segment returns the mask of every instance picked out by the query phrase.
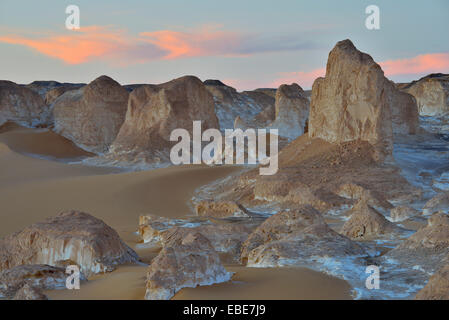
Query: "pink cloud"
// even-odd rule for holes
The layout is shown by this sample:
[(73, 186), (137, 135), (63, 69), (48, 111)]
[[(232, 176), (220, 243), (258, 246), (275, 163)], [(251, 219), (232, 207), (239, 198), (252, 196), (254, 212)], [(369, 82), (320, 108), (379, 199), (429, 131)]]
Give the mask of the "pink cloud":
[(449, 71), (449, 53), (433, 53), (431, 54), (424, 54), (411, 58), (393, 60), (389, 60), (379, 63), (384, 71), (385, 75), (390, 76), (400, 75), (417, 74), (427, 74), (431, 73)]

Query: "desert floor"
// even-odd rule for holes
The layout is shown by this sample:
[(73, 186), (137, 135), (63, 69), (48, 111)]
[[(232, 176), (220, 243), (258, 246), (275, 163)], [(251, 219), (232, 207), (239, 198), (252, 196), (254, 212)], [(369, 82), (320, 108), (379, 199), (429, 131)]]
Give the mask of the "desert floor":
[[(236, 171), (240, 167), (183, 166), (136, 172), (127, 172), (116, 168), (94, 167), (69, 163), (90, 155), (75, 146), (69, 141), (47, 130), (22, 128), (15, 125), (6, 125), (0, 128), (0, 222), (0, 237), (17, 231), (33, 223), (68, 209), (82, 210), (102, 219), (117, 231), (127, 244), (137, 251), (143, 262), (148, 263), (158, 253), (141, 247), (136, 233), (139, 215), (148, 213), (169, 217), (183, 217), (193, 214), (189, 202), (196, 188)], [(322, 273), (303, 268), (248, 268), (237, 265), (224, 264), (227, 269), (235, 273), (231, 282), (209, 286), (181, 290), (173, 299), (351, 299), (351, 288), (347, 282)], [(144, 299), (146, 265), (121, 266), (114, 272), (96, 276), (83, 283), (80, 290), (58, 290), (45, 292), (52, 299)]]

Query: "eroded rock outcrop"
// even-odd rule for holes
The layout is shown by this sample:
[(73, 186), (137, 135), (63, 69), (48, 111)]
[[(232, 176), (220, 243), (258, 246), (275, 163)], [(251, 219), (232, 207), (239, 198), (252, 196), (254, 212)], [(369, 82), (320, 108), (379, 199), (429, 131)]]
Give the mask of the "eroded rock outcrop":
[(116, 231), (100, 220), (86, 213), (75, 211), (67, 211), (38, 223), (32, 225), (18, 232), (0, 239), (0, 271), (24, 264), (42, 264), (55, 265), (61, 260), (71, 260), (80, 266), (81, 271), (87, 276), (96, 273), (106, 272), (114, 270), (117, 265), (125, 263), (138, 263), (138, 255), (122, 241)]
[(430, 215), (437, 212), (441, 211), (442, 212), (449, 213), (449, 192), (441, 192), (433, 197), (433, 198), (426, 202), (423, 209), (423, 214), (426, 215)]
[(381, 235), (387, 235), (399, 231), (398, 227), (386, 219), (383, 215), (373, 208), (369, 206), (365, 199), (361, 199), (348, 213), (351, 217), (343, 226), (340, 233), (354, 240), (369, 239), (377, 237)]
[(406, 92), (412, 95), (416, 98), (420, 115), (435, 116), (449, 113), (449, 74), (431, 74), (411, 83), (399, 87)]
[(234, 201), (222, 201), (206, 200), (202, 200), (197, 202), (195, 206), (196, 214), (199, 216), (206, 216), (218, 218), (235, 217), (245, 217), (250, 216), (248, 212), (243, 206), (238, 203)]
[(109, 147), (116, 137), (125, 119), (129, 94), (121, 85), (112, 79), (106, 76), (101, 76), (88, 84), (78, 89), (67, 91), (54, 101), (53, 105), (54, 131), (58, 133), (72, 141), (80, 147), (88, 151), (96, 153), (103, 153), (107, 151)]
[(182, 128), (188, 130), (192, 135), (193, 121), (202, 121), (202, 130), (219, 127), (217, 118), (215, 114), (214, 103), (212, 97), (203, 84), (198, 78), (191, 76), (185, 76), (160, 85), (142, 85), (131, 92), (129, 99), (126, 119), (110, 150), (108, 157), (119, 161), (153, 163), (168, 161), (170, 148), (175, 142), (170, 142), (170, 136), (173, 129)]
[(38, 288), (32, 286), (28, 284), (24, 284), (17, 292), (13, 299), (14, 300), (48, 300), (48, 297)]
[(207, 89), (212, 95), (214, 99), (216, 113), (219, 120), (220, 130), (233, 129), (234, 120), (238, 116), (250, 127), (263, 127), (273, 120), (275, 100), (271, 93), (261, 90), (239, 92), (234, 88), (226, 85), (218, 80), (206, 80), (204, 83)]
[(313, 83), (309, 122), (309, 134), (311, 138), (317, 137), (333, 143), (337, 143), (361, 139), (369, 142), (377, 149), (379, 159), (392, 154), (393, 132), (414, 134), (418, 126), (418, 114), (416, 105), (412, 96), (406, 96), (396, 88), (394, 84), (385, 77), (381, 68), (368, 54), (358, 51), (349, 39), (337, 43), (329, 55), (325, 78), (319, 78)]
[(279, 135), (291, 139), (293, 139), (303, 134), (305, 130), (306, 124), (309, 114), (309, 101), (305, 95), (301, 87), (295, 83), (289, 85), (283, 84), (276, 90), (275, 111), (275, 121), (270, 126), (270, 128), (275, 128), (279, 130)]
[(55, 100), (66, 92), (71, 90), (75, 90), (80, 88), (84, 86), (84, 84), (68, 84), (64, 85), (60, 84), (62, 85), (56, 87), (49, 90), (45, 93), (45, 102), (47, 105), (51, 105)]
[(408, 219), (415, 216), (419, 215), (418, 211), (410, 207), (406, 206), (398, 206), (391, 209), (390, 214), (391, 221), (396, 222), (400, 222)]
[[(32, 293), (31, 288), (36, 288), (44, 290), (62, 289), (66, 287), (66, 282), (67, 276), (65, 268), (47, 265), (37, 264), (32, 264), (28, 265), (20, 265), (0, 272), (0, 297), (12, 298), (25, 286), (27, 286), (26, 290), (22, 290), (22, 294), (28, 292)], [(82, 280), (86, 279), (81, 275)]]
[(30, 89), (10, 81), (0, 80), (0, 124), (9, 121), (17, 123), (21, 125), (30, 127), (47, 125), (49, 121), (50, 115), (49, 109), (45, 106), (45, 102), (39, 94)]
[(362, 247), (344, 236), (337, 233), (328, 227), (319, 213), (310, 206), (301, 206), (300, 208), (280, 212), (270, 217), (255, 230), (242, 245), (241, 257), (243, 261), (247, 260), (248, 266), (275, 266), (300, 265), (308, 262), (312, 263), (320, 259), (331, 255), (333, 259), (349, 256), (365, 255), (365, 251)]
[(217, 254), (207, 238), (198, 233), (188, 233), (187, 235), (175, 239), (162, 249), (156, 258), (155, 257), (148, 269), (145, 299), (150, 300), (167, 300), (174, 296), (181, 289), (187, 287), (193, 287), (229, 281), (232, 275), (224, 269)]
[(418, 292), (415, 299), (420, 300), (449, 300), (449, 265), (446, 265), (439, 270), (430, 278), (425, 287)]

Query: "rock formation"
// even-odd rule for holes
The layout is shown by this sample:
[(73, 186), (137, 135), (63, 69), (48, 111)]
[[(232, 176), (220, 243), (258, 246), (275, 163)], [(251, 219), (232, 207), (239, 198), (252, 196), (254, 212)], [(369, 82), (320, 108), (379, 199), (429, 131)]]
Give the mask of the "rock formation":
[[(62, 289), (66, 287), (66, 280), (68, 275), (65, 273), (66, 269), (64, 268), (46, 265), (36, 264), (29, 265), (20, 265), (0, 272), (0, 297), (13, 298), (19, 290), (20, 291), (23, 286), (28, 285), (26, 292), (30, 290), (30, 288), (38, 288), (44, 290)], [(81, 274), (82, 279), (86, 280)]]
[(288, 211), (282, 211), (270, 217), (255, 230), (242, 245), (241, 257), (243, 261), (247, 260), (249, 266), (272, 266), (299, 265), (308, 261), (329, 255), (336, 259), (347, 256), (365, 255), (364, 249), (354, 242), (330, 229), (319, 213), (310, 206), (300, 206), (296, 209), (292, 209)]
[(139, 260), (137, 254), (122, 241), (116, 232), (102, 221), (86, 213), (75, 211), (67, 211), (26, 228), (21, 231), (0, 239), (0, 271), (24, 264), (43, 264), (56, 265), (59, 260), (71, 260), (80, 266), (80, 270), (87, 276), (96, 273), (106, 272), (114, 270), (117, 265), (125, 263), (135, 263)]
[(419, 215), (418, 211), (410, 207), (406, 206), (398, 206), (391, 209), (390, 214), (391, 221), (396, 222), (400, 222), (408, 219), (415, 216)]
[(344, 224), (340, 233), (354, 240), (368, 239), (377, 237), (381, 235), (390, 234), (393, 232), (398, 231), (398, 227), (397, 227), (386, 219), (383, 215), (373, 208), (368, 205), (367, 200), (362, 199), (347, 213), (350, 215), (350, 219)]
[(411, 83), (400, 86), (401, 89), (412, 95), (416, 98), (420, 115), (432, 116), (436, 116), (449, 113), (449, 74), (431, 74)]
[(48, 124), (49, 118), (49, 111), (40, 95), (33, 91), (25, 87), (17, 85), (16, 83), (10, 81), (0, 80), (0, 124), (9, 121), (17, 123), (21, 125), (30, 127), (33, 126), (43, 126)]
[(196, 214), (199, 216), (208, 216), (217, 218), (236, 217), (246, 217), (249, 215), (247, 210), (241, 205), (234, 201), (219, 201), (207, 200), (203, 200), (198, 202), (195, 206)]
[(54, 130), (58, 133), (72, 141), (85, 150), (96, 153), (102, 153), (107, 151), (110, 145), (116, 137), (124, 121), (127, 108), (128, 96), (128, 92), (118, 83), (112, 79), (106, 76), (101, 76), (87, 85), (75, 90), (66, 91), (53, 103)]
[(24, 284), (21, 289), (19, 289), (13, 299), (14, 300), (48, 300), (48, 297), (39, 289), (28, 284)]
[(188, 234), (173, 241), (162, 249), (156, 258), (155, 257), (148, 269), (145, 299), (150, 300), (167, 300), (174, 296), (181, 289), (187, 287), (193, 287), (229, 281), (232, 274), (226, 271), (222, 265), (218, 255), (211, 245), (208, 239), (198, 233), (188, 233)]
[(446, 265), (439, 270), (431, 277), (426, 285), (423, 289), (419, 291), (415, 298), (415, 299), (420, 300), (449, 300), (449, 265)]
[(426, 215), (430, 215), (439, 211), (449, 213), (449, 192), (441, 192), (433, 197), (433, 198), (426, 202), (423, 209), (423, 214)]
[(207, 89), (212, 95), (214, 99), (216, 113), (219, 120), (220, 128), (222, 130), (233, 128), (234, 120), (238, 116), (250, 127), (263, 127), (274, 119), (269, 117), (274, 114), (274, 107), (275, 101), (273, 96), (265, 91), (261, 90), (238, 92), (236, 89), (226, 85), (218, 80), (206, 80), (204, 83)]
[(212, 97), (203, 84), (198, 78), (191, 76), (185, 76), (160, 85), (142, 85), (131, 92), (125, 121), (111, 148), (109, 156), (116, 160), (123, 161), (160, 162), (169, 160), (169, 149), (174, 143), (169, 141), (172, 130), (179, 128), (184, 128), (192, 134), (193, 120), (202, 121), (202, 130), (219, 127), (217, 118), (215, 114), (213, 101)]
[(309, 122), (309, 136), (313, 138), (317, 137), (335, 143), (356, 140), (362, 140), (367, 141), (375, 147), (381, 160), (392, 153), (393, 132), (414, 134), (417, 129), (418, 123), (417, 107), (412, 97), (403, 95), (392, 82), (385, 78), (382, 69), (368, 54), (358, 51), (349, 39), (337, 43), (329, 55), (325, 78), (319, 78), (313, 83)]
[(270, 128), (274, 128), (279, 130), (279, 135), (291, 139), (293, 139), (303, 134), (305, 130), (306, 124), (309, 114), (309, 101), (305, 96), (304, 92), (300, 86), (295, 83), (289, 85), (283, 84), (276, 90), (275, 111), (275, 121), (270, 126)]
[(66, 92), (71, 90), (75, 90), (80, 88), (84, 86), (84, 84), (76, 85), (78, 84), (69, 84), (67, 85), (61, 85), (51, 89), (46, 92), (45, 97), (45, 102), (47, 105), (51, 105), (56, 99)]

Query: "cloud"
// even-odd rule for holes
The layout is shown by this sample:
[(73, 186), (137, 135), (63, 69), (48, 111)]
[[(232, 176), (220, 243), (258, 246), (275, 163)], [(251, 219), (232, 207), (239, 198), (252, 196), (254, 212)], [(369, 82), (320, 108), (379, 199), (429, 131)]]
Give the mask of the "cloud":
[(155, 60), (210, 56), (228, 56), (239, 57), (262, 53), (313, 49), (317, 46), (310, 42), (303, 42), (294, 37), (285, 36), (281, 37), (273, 37), (257, 34), (250, 34), (232, 31), (224, 31), (214, 26), (207, 26), (189, 31), (182, 31), (164, 30), (148, 32), (142, 32), (137, 36), (130, 36), (125, 31), (102, 26), (91, 26), (82, 28), (76, 31), (66, 31), (62, 34), (46, 34), (39, 36), (8, 35), (0, 37), (0, 42), (21, 45), (31, 48), (44, 55), (58, 59), (69, 64), (79, 64), (95, 60), (106, 60), (114, 64), (124, 65), (132, 63), (141, 63)]
[(415, 57), (410, 58), (393, 60), (389, 60), (379, 63), (387, 76), (404, 75), (413, 75), (426, 74), (438, 72), (444, 72), (449, 70), (449, 53), (434, 53), (430, 54), (425, 54), (419, 55)]

